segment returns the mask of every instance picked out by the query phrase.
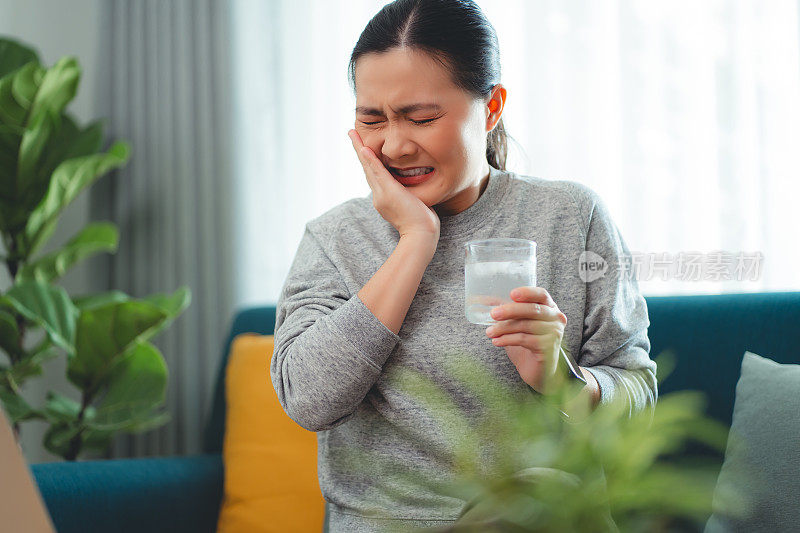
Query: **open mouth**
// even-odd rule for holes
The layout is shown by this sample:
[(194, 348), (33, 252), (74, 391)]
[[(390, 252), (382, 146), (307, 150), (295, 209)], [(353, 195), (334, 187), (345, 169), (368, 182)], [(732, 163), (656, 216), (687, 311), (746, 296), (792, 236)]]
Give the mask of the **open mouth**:
[(417, 167), (412, 169), (400, 170), (393, 167), (389, 167), (389, 171), (395, 178), (399, 182), (404, 186), (417, 185), (426, 181), (434, 174), (435, 170), (433, 167)]
[(432, 167), (417, 167), (407, 170), (401, 170), (394, 167), (389, 167), (391, 173), (396, 176), (409, 178), (412, 177), (419, 176), (431, 173), (435, 169)]

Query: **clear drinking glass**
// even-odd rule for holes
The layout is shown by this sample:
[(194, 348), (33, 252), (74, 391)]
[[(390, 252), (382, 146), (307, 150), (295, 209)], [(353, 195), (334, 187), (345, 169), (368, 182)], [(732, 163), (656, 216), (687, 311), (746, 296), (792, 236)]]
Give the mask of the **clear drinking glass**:
[(493, 239), (470, 241), (465, 244), (465, 306), (466, 318), (470, 323), (488, 325), (496, 323), (489, 314), (492, 308), (505, 303), (511, 303), (510, 293), (513, 289), (523, 286), (536, 286), (536, 242), (525, 239), (500, 238)]

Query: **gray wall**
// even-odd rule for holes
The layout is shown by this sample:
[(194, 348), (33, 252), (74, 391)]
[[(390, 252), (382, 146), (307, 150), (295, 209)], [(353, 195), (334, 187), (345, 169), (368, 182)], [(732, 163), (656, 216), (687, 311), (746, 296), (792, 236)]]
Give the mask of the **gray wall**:
[[(99, 9), (103, 0), (0, 0), (0, 35), (19, 40), (37, 50), (43, 63), (49, 67), (66, 54), (76, 56), (83, 70), (77, 95), (68, 108), (81, 124), (100, 117), (97, 111), (97, 96), (102, 90), (103, 79), (98, 71)], [(34, 405), (42, 405), (46, 391), (54, 389), (79, 401), (77, 390), (67, 382), (65, 375), (66, 362), (63, 356), (50, 361), (44, 365), (44, 375), (30, 380), (25, 386), (23, 396)], [(54, 236), (43, 251), (48, 252), (62, 244), (89, 222), (89, 196), (85, 190), (64, 213)], [(41, 443), (47, 424), (34, 420), (22, 424), (22, 447), (27, 460), (33, 463), (60, 459), (45, 451)], [(63, 278), (61, 285), (72, 295), (93, 292), (89, 275), (89, 262), (77, 266)], [(0, 289), (9, 287), (9, 275), (3, 264), (0, 268)]]

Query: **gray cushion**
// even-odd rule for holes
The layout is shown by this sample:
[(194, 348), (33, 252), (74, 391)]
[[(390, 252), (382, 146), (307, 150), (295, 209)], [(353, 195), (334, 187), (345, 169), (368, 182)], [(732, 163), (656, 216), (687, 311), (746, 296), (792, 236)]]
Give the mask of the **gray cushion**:
[(713, 514), (706, 525), (705, 533), (734, 532), (797, 532), (800, 527), (800, 364), (781, 364), (745, 351), (739, 380), (737, 384), (732, 424), (724, 461), (713, 498)]

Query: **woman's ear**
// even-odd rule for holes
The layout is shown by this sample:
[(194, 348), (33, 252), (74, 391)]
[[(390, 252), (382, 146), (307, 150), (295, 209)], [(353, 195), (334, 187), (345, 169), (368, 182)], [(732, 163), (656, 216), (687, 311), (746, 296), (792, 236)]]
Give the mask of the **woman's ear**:
[(492, 131), (501, 118), (508, 91), (500, 84), (496, 84), (492, 90), (487, 103), (487, 120), (486, 127), (488, 132)]

